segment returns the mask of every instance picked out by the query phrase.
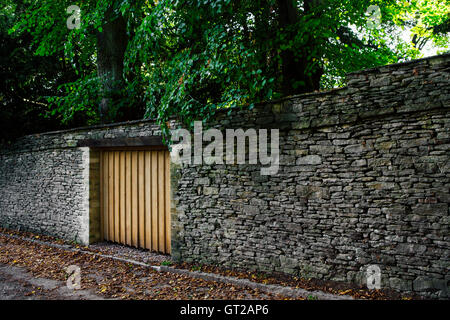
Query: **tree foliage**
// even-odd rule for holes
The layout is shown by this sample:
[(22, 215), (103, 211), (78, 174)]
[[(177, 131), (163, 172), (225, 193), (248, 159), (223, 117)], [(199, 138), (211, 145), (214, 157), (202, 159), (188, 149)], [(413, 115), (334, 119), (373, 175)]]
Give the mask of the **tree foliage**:
[[(346, 73), (357, 70), (419, 57), (424, 44), (431, 42), (440, 47), (448, 48), (449, 2), (420, 0), (145, 0), (84, 1), (77, 4), (81, 7), (81, 29), (67, 30), (66, 22), (68, 15), (65, 9), (74, 1), (24, 0), (27, 9), (11, 30), (13, 34), (31, 36), (35, 54), (42, 56), (53, 56), (63, 53), (64, 61), (77, 76), (59, 85), (53, 93), (45, 95), (49, 107), (47, 113), (68, 121), (83, 113), (87, 122), (112, 121), (151, 117), (157, 120), (164, 128), (168, 119), (175, 117), (189, 125), (196, 119), (207, 121), (218, 109), (238, 106), (251, 108), (255, 102), (342, 85)], [(381, 10), (380, 24), (375, 28), (368, 28), (367, 8), (376, 4)], [(413, 36), (408, 42), (400, 36), (402, 29), (409, 29)], [(102, 38), (109, 37), (111, 50), (102, 50)]]
[[(0, 18), (0, 77), (1, 81), (0, 100), (0, 143), (7, 142), (14, 138), (24, 134), (39, 132), (61, 128), (62, 115), (56, 113), (50, 114), (46, 97), (57, 94), (64, 94), (57, 90), (59, 86), (69, 82), (76, 81), (77, 77), (71, 66), (67, 64), (62, 50), (56, 51), (52, 55), (40, 56), (34, 54), (36, 48), (33, 44), (33, 39), (30, 33), (25, 32), (20, 34), (9, 34), (9, 30), (25, 12), (25, 6), (19, 1), (15, 1), (14, 5), (2, 7)], [(75, 126), (84, 124), (89, 118), (81, 113), (68, 120), (67, 126)], [(44, 118), (44, 114), (49, 115)]]

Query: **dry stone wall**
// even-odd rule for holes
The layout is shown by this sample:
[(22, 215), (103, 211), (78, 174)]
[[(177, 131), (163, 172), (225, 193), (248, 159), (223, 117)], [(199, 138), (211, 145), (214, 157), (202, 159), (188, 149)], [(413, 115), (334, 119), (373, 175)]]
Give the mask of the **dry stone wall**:
[(92, 194), (98, 196), (98, 192), (94, 193), (89, 189), (91, 177), (99, 178), (91, 166), (98, 169), (98, 163), (92, 164), (92, 150), (88, 147), (79, 147), (79, 142), (88, 139), (98, 140), (107, 139), (145, 137), (161, 134), (159, 127), (152, 123), (144, 121), (94, 127), (26, 136), (9, 146), (3, 146), (0, 150), (0, 226), (8, 228), (40, 233), (85, 244), (89, 244), (93, 232), (89, 225), (93, 223), (90, 210), (94, 202), (98, 204), (98, 199), (93, 199)]
[[(275, 175), (261, 175), (261, 165), (178, 165), (172, 162), (172, 256), (178, 260), (288, 273), (306, 277), (364, 283), (367, 266), (380, 266), (382, 286), (432, 297), (448, 298), (450, 275), (449, 239), (450, 167), (450, 95), (449, 86), (450, 54), (349, 74), (347, 87), (330, 91), (296, 96), (257, 106), (251, 110), (238, 110), (218, 114), (211, 126), (223, 131), (227, 129), (279, 129), (280, 167)], [(99, 225), (92, 213), (98, 206), (98, 175), (98, 158), (96, 149), (83, 146), (79, 141), (157, 136), (162, 134), (157, 126), (150, 121), (142, 121), (78, 129), (28, 136), (0, 149), (0, 226), (36, 232), (87, 244), (94, 239), (93, 234)]]
[(347, 88), (288, 98), (274, 103), (259, 105), (251, 111), (237, 111), (231, 114), (221, 114), (212, 126), (218, 129), (280, 129), (280, 167), (277, 174), (268, 176), (260, 175), (260, 165), (185, 165), (179, 168), (176, 178), (177, 218), (174, 222), (173, 239), (174, 257), (181, 260), (218, 264), (222, 266), (249, 268), (271, 272), (276, 271), (314, 278), (365, 283), (367, 266), (374, 265), (380, 266), (382, 286), (434, 297), (448, 297), (450, 276), (449, 240), (450, 166), (450, 104), (449, 79), (450, 59), (448, 55), (349, 74)]

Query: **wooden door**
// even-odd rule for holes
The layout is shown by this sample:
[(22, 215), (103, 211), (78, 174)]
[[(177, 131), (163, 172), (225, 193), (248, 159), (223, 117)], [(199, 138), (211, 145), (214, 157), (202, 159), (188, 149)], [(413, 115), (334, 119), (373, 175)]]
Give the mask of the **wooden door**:
[(153, 150), (109, 150), (101, 152), (101, 175), (100, 179), (101, 197), (101, 221), (103, 238), (106, 240), (168, 254), (171, 252), (170, 215), (170, 155), (169, 151)]

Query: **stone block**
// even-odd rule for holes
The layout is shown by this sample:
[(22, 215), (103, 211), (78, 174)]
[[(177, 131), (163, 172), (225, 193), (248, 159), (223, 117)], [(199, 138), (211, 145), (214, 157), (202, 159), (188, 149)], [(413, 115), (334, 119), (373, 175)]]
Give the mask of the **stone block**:
[(320, 156), (316, 155), (307, 155), (309, 156), (302, 157), (297, 159), (296, 164), (299, 165), (318, 165), (322, 163), (322, 159)]

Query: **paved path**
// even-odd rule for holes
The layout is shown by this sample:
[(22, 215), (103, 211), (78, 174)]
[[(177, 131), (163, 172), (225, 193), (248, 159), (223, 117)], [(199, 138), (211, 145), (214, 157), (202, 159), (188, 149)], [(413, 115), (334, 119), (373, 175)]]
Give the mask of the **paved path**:
[[(116, 290), (125, 288), (130, 294), (129, 298), (134, 298), (137, 289), (143, 297), (177, 299), (181, 296), (185, 298), (194, 299), (207, 298), (226, 299), (283, 299), (287, 297), (298, 299), (308, 299), (312, 296), (316, 299), (335, 300), (354, 299), (350, 296), (332, 294), (316, 290), (312, 291), (299, 288), (257, 283), (247, 279), (243, 279), (211, 273), (207, 273), (154, 265), (112, 254), (106, 254), (89, 251), (82, 248), (75, 248), (69, 245), (64, 245), (0, 233), (0, 239), (3, 238), (4, 247), (10, 251), (6, 255), (6, 261), (16, 259), (22, 262), (26, 261), (28, 256), (34, 256), (31, 266), (36, 267), (36, 261), (48, 261), (56, 264), (54, 268), (63, 265), (76, 264), (88, 271), (87, 278), (93, 278), (99, 287), (102, 282), (102, 290), (107, 290), (109, 282), (111, 289), (118, 291), (112, 296), (124, 295), (123, 290)], [(35, 278), (24, 269), (16, 266), (5, 265), (0, 263), (0, 299), (98, 299), (102, 297), (93, 291), (68, 289), (65, 282), (48, 279)], [(130, 271), (130, 266), (143, 269), (135, 273)], [(119, 284), (117, 279), (122, 279)]]
[(0, 264), (0, 300), (104, 300), (104, 298), (88, 290), (72, 290), (66, 287), (66, 283), (50, 279), (34, 277), (23, 268), (15, 266)]

